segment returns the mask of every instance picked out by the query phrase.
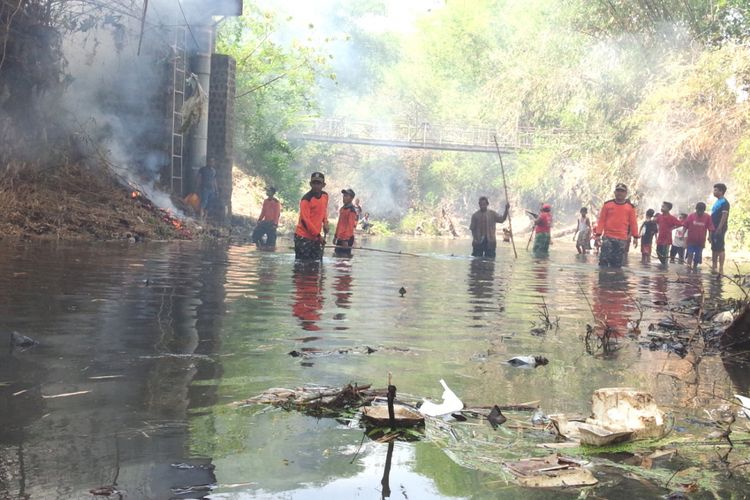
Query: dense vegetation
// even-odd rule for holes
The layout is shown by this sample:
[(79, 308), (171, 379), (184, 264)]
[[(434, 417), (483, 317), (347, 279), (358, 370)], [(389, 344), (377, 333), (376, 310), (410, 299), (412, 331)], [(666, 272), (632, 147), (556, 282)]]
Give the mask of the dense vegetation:
[[(336, 24), (343, 34), (312, 55), (303, 43), (276, 47), (288, 54), (286, 83), (253, 92), (256, 98), (239, 104), (242, 120), (263, 138), (247, 133), (247, 165), (293, 194), (305, 173), (317, 166), (327, 171), (336, 184), (356, 186), (377, 215), (413, 219), (415, 213), (435, 213), (441, 209), (464, 216), (473, 210), (478, 193), (489, 194), (499, 205), (503, 197), (496, 159), (489, 155), (381, 150), (359, 147), (305, 145), (295, 150), (282, 135), (303, 113), (344, 116), (390, 123), (395, 121), (480, 124), (511, 135), (519, 127), (566, 130), (568, 137), (508, 158), (512, 202), (531, 208), (550, 200), (563, 212), (584, 205), (595, 206), (608, 197), (616, 179), (634, 186), (634, 200), (654, 208), (663, 199), (671, 199), (681, 211), (710, 196), (711, 183), (722, 181), (730, 185), (729, 199), (734, 202), (730, 228), (745, 245), (750, 241), (750, 220), (744, 215), (750, 207), (750, 136), (747, 130), (750, 71), (750, 6), (743, 0), (702, 1), (698, 0), (564, 0), (484, 0), (446, 2), (418, 16), (414, 31), (369, 31), (362, 20), (386, 13), (384, 1), (364, 0), (335, 5)], [(255, 68), (247, 89), (280, 73)], [(267, 48), (267, 26), (244, 44), (252, 50), (257, 44)], [(274, 28), (284, 34), (284, 19), (279, 19)], [(226, 35), (227, 46), (240, 43)], [(333, 58), (322, 57), (326, 52), (337, 52)]]
[[(482, 0), (414, 2), (396, 12), (396, 3), (384, 0), (326, 0), (304, 8), (292, 0), (245, 2), (245, 16), (221, 20), (216, 49), (234, 56), (237, 62), (237, 165), (275, 185), (292, 207), (311, 169), (327, 172), (331, 192), (351, 185), (375, 218), (390, 219), (406, 230), (436, 231), (443, 213), (464, 218), (474, 210), (478, 194), (488, 194), (496, 208), (504, 199), (496, 156), (306, 143), (289, 140), (295, 128), (312, 116), (335, 116), (376, 121), (386, 128), (396, 122), (483, 125), (510, 137), (523, 127), (535, 130), (537, 146), (506, 157), (513, 206), (534, 209), (542, 200), (554, 203), (559, 221), (582, 205), (596, 207), (608, 197), (616, 180), (632, 186), (632, 198), (645, 208), (668, 198), (683, 212), (701, 200), (710, 201), (710, 185), (721, 180), (730, 186), (732, 240), (748, 246), (750, 235), (750, 133), (747, 126), (750, 103), (750, 4), (745, 0)], [(142, 6), (127, 1), (1, 0), (0, 11), (0, 162), (8, 169), (16, 163), (76, 162), (83, 146), (70, 129), (74, 121), (60, 109), (61, 95), (79, 81), (70, 77), (63, 42), (65, 35), (107, 29), (117, 49), (129, 33), (124, 26), (140, 18)], [(394, 26), (401, 15), (413, 20), (412, 29)], [(554, 129), (558, 140), (544, 141)]]

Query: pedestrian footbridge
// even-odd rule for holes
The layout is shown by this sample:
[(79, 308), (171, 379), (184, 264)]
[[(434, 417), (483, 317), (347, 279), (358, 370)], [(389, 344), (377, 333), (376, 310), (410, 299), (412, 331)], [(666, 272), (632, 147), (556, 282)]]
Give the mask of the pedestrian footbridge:
[(288, 139), (297, 140), (403, 148), (488, 153), (496, 153), (495, 136), (501, 153), (510, 153), (563, 143), (570, 143), (573, 139), (573, 132), (563, 129), (549, 129), (519, 128), (511, 132), (480, 126), (447, 125), (428, 123), (398, 122), (392, 123), (354, 120), (338, 117), (314, 119), (302, 124), (296, 131), (288, 135)]

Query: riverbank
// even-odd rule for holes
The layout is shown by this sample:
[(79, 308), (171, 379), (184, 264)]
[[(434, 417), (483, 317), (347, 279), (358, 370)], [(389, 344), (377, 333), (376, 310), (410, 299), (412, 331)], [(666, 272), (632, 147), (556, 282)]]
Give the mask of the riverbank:
[(7, 169), (0, 179), (0, 238), (74, 240), (95, 240), (190, 239), (199, 229), (191, 220), (176, 216), (176, 212), (162, 209), (153, 203), (144, 192), (132, 186), (105, 167), (89, 167), (79, 164), (68, 164), (51, 168), (37, 169), (29, 166), (16, 170)]

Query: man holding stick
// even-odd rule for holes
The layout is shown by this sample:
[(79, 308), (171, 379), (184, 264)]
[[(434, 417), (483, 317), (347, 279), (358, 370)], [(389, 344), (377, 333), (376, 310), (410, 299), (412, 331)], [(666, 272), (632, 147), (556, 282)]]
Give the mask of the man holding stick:
[(495, 258), (496, 254), (496, 223), (503, 223), (507, 218), (510, 204), (506, 202), (504, 214), (501, 216), (493, 210), (488, 210), (489, 201), (486, 196), (479, 197), (479, 210), (472, 215), (470, 227), (473, 236), (472, 245), (472, 256), (477, 257), (482, 257)]

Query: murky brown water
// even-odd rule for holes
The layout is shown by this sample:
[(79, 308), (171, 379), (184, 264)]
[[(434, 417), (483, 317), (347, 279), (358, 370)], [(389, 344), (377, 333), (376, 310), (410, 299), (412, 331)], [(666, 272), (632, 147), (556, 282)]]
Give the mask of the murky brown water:
[[(468, 406), (539, 400), (545, 412), (587, 413), (593, 389), (627, 385), (652, 392), (661, 406), (681, 418), (699, 417), (721, 397), (750, 392), (750, 375), (747, 370), (718, 356), (682, 357), (622, 337), (619, 350), (609, 357), (587, 355), (581, 338), (593, 312), (624, 332), (628, 321), (638, 317), (634, 298), (644, 305), (643, 326), (667, 317), (667, 310), (704, 292), (707, 297), (737, 294), (733, 286), (706, 273), (695, 275), (674, 264), (666, 270), (636, 263), (620, 272), (598, 270), (593, 255), (583, 259), (556, 244), (549, 260), (534, 260), (523, 251), (516, 262), (506, 248), (495, 262), (470, 259), (466, 242), (371, 240), (368, 246), (420, 253), (422, 258), (363, 251), (349, 261), (327, 257), (321, 266), (295, 266), (291, 251), (259, 252), (252, 247), (194, 243), (5, 245), (0, 248), (0, 334), (15, 330), (42, 343), (27, 351), (0, 351), (0, 474), (0, 498), (90, 498), (89, 489), (114, 483), (130, 498), (156, 499), (181, 498), (379, 498), (387, 446), (364, 439), (362, 430), (331, 419), (318, 419), (271, 408), (233, 408), (226, 405), (273, 387), (294, 387), (306, 383), (342, 385), (351, 381), (385, 386), (388, 371), (401, 392), (440, 398), (442, 377)], [(546, 498), (563, 494), (525, 490), (509, 485), (490, 472), (461, 467), (436, 444), (428, 441), (394, 445), (390, 478), (391, 498)], [(660, 496), (667, 491), (621, 476), (604, 474), (602, 490), (608, 498)], [(302, 359), (286, 354), (306, 346), (325, 350), (366, 346), (380, 350), (370, 355), (353, 353)], [(545, 355), (551, 364), (534, 370), (516, 370), (501, 361), (523, 354)], [(543, 301), (559, 320), (559, 329), (532, 334)], [(742, 480), (725, 487), (742, 492)], [(194, 487), (211, 484), (210, 492)]]

